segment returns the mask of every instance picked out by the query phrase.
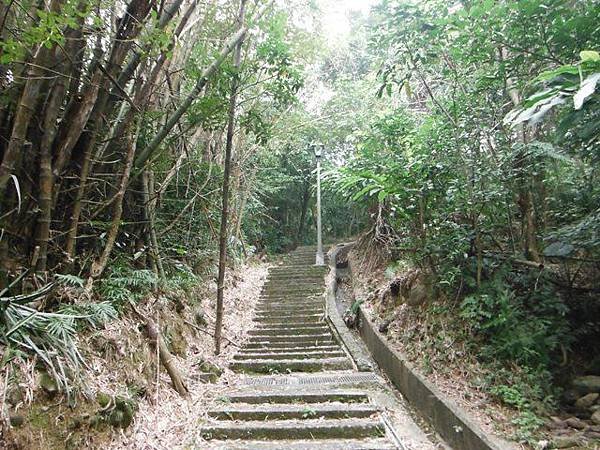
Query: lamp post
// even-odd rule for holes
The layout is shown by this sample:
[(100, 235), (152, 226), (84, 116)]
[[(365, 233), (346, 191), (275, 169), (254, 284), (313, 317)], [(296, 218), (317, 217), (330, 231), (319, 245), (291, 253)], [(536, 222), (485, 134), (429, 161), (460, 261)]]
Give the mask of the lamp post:
[(317, 242), (316, 265), (320, 266), (324, 265), (324, 258), (322, 240), (322, 231), (321, 208), (321, 182), (320, 178), (321, 166), (322, 151), (323, 145), (319, 144), (313, 146), (317, 164)]

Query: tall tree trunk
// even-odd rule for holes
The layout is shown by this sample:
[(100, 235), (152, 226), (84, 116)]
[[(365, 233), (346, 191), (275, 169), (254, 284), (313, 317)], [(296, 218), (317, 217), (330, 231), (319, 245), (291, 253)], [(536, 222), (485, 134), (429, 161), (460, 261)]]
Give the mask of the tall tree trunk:
[[(44, 76), (45, 70), (53, 54), (55, 46), (49, 48), (44, 45), (40, 45), (27, 72), (27, 78), (15, 115), (13, 127), (9, 142), (0, 165), (0, 197), (3, 197), (8, 181), (18, 167), (26, 141), (27, 133), (31, 120), (41, 97), (40, 90), (44, 82)], [(50, 12), (54, 14), (58, 13), (64, 1), (65, 0), (52, 0), (50, 7)]]
[(90, 291), (93, 285), (93, 281), (101, 276), (105, 269), (110, 255), (117, 237), (123, 211), (123, 201), (133, 165), (133, 159), (135, 154), (137, 139), (139, 132), (139, 124), (133, 124), (136, 129), (127, 134), (128, 138), (127, 142), (126, 153), (121, 179), (113, 203), (112, 217), (111, 224), (107, 233), (107, 241), (100, 257), (93, 262), (88, 280), (86, 286), (86, 290)]
[[(219, 263), (217, 289), (216, 315), (214, 340), (215, 344), (215, 354), (220, 354), (223, 317), (223, 305), (224, 283), (227, 255), (227, 238), (229, 198), (229, 182), (231, 167), (231, 158), (235, 125), (235, 119), (238, 85), (239, 87), (239, 70), (241, 62), (241, 54), (244, 34), (242, 34), (235, 47), (233, 59), (234, 59), (234, 74), (232, 82), (228, 119), (228, 125), (224, 166), (221, 220), (219, 242)], [(240, 31), (244, 30), (243, 21), (244, 23), (246, 0), (240, 0), (240, 7), (238, 17), (238, 24)]]
[(153, 257), (156, 262), (159, 277), (161, 281), (165, 281), (166, 277), (160, 253), (155, 225), (156, 209), (157, 199), (155, 191), (154, 174), (150, 171), (146, 171), (146, 185), (145, 189), (148, 194), (148, 201), (145, 207), (147, 212), (148, 222), (147, 224), (148, 228)]
[(39, 206), (40, 212), (37, 221), (36, 243), (39, 248), (39, 253), (36, 270), (45, 272), (47, 268), (47, 260), (48, 246), (50, 234), (50, 227), (52, 212), (52, 191), (53, 185), (52, 162), (51, 146), (56, 132), (56, 121), (58, 117), (63, 98), (65, 82), (59, 79), (53, 89), (46, 107), (43, 123), (43, 134), (40, 147), (40, 167), (39, 190)]
[(59, 177), (70, 159), (73, 148), (79, 140), (89, 121), (92, 132), (98, 131), (99, 122), (105, 111), (109, 96), (108, 91), (110, 85), (115, 83), (115, 79), (120, 71), (123, 63), (135, 39), (139, 33), (152, 6), (154, 0), (131, 0), (124, 15), (118, 22), (119, 24), (113, 46), (105, 69), (99, 60), (88, 88), (82, 96), (83, 100), (79, 103), (72, 106), (72, 110), (68, 116), (72, 118), (64, 125), (61, 141), (57, 144), (55, 164), (53, 170), (55, 176)]
[[(532, 187), (529, 179), (530, 175), (526, 173), (525, 160), (525, 148), (520, 153), (515, 156), (514, 168), (516, 172), (517, 184), (517, 203), (521, 212), (522, 228), (522, 237), (521, 237), (523, 252), (528, 260), (539, 262), (540, 258), (537, 241), (537, 230), (535, 212), (535, 206), (533, 200)], [(515, 108), (520, 105), (521, 99), (518, 91), (515, 86), (515, 81), (509, 77), (506, 80), (506, 86), (508, 94)], [(527, 138), (525, 129), (523, 125), (519, 123), (517, 130), (517, 138), (519, 143), (524, 146), (527, 142)], [(501, 59), (505, 59), (507, 55), (507, 50), (501, 47), (500, 52)]]
[(304, 233), (306, 218), (310, 197), (310, 185), (305, 182), (304, 187), (302, 201), (301, 213), (299, 225), (296, 238), (296, 246), (303, 242)]

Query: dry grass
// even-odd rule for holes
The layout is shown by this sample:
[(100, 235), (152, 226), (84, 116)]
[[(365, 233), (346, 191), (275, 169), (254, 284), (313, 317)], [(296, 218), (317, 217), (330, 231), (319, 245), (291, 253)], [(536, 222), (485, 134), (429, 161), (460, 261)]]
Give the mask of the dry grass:
[[(150, 297), (139, 303), (137, 307), (141, 313), (157, 322), (165, 339), (175, 354), (175, 347), (180, 349), (173, 357), (189, 389), (189, 399), (183, 399), (172, 388), (170, 379), (162, 366), (157, 370), (157, 355), (150, 347), (140, 320), (135, 315), (126, 315), (106, 325), (104, 329), (91, 332), (81, 336), (79, 346), (85, 357), (87, 365), (82, 384), (77, 387), (81, 394), (76, 408), (69, 408), (61, 398), (48, 399), (37, 386), (35, 360), (20, 360), (9, 377), (18, 380), (22, 400), (10, 413), (25, 415), (25, 424), (19, 428), (7, 428), (8, 407), (5, 401), (8, 376), (7, 371), (2, 372), (0, 387), (5, 440), (16, 448), (38, 449), (57, 448), (171, 449), (183, 447), (197, 438), (198, 423), (228, 384), (234, 384), (237, 376), (226, 368), (237, 347), (228, 341), (240, 345), (252, 323), (252, 312), (267, 274), (268, 265), (254, 262), (226, 275), (224, 301), (224, 338), (221, 355), (215, 356), (213, 338), (216, 283), (206, 283), (197, 287), (185, 298), (172, 292)], [(125, 431), (88, 424), (99, 408), (96, 398), (99, 393), (137, 399), (138, 409), (133, 424)], [(224, 370), (219, 384), (204, 384), (198, 380), (199, 370), (198, 363), (202, 360), (211, 362)], [(202, 310), (207, 324), (200, 327), (206, 332), (196, 330), (195, 313)], [(43, 419), (34, 424), (33, 417)]]
[[(199, 439), (197, 435), (199, 422), (204, 418), (208, 410), (219, 398), (228, 385), (236, 384), (237, 375), (227, 369), (227, 365), (237, 348), (225, 340), (221, 355), (215, 356), (212, 337), (201, 333), (190, 345), (188, 359), (178, 358), (179, 368), (185, 376), (190, 393), (189, 399), (182, 399), (169, 385), (168, 376), (162, 372), (158, 390), (152, 396), (140, 403), (140, 408), (131, 429), (117, 437), (109, 448), (156, 449), (167, 449), (182, 448)], [(245, 339), (246, 334), (252, 323), (252, 312), (257, 301), (268, 270), (266, 265), (243, 266), (237, 273), (227, 277), (224, 304), (226, 313), (224, 321), (224, 335), (233, 342), (240, 344)], [(194, 379), (198, 373), (196, 365), (201, 358), (225, 369), (218, 385), (204, 384)], [(205, 293), (202, 303), (205, 312), (215, 310), (215, 288)], [(207, 313), (209, 324), (208, 329), (213, 329), (214, 317), (211, 313)]]

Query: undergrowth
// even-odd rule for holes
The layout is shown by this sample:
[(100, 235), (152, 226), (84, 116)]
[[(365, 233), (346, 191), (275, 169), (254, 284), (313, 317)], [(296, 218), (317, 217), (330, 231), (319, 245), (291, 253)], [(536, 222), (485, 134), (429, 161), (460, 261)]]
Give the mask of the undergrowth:
[(98, 281), (91, 298), (84, 290), (85, 280), (75, 275), (56, 275), (53, 286), (60, 291), (60, 295), (56, 296), (58, 303), (53, 305), (49, 311), (41, 311), (18, 301), (3, 301), (0, 305), (0, 341), (7, 348), (0, 363), (1, 369), (10, 366), (19, 359), (23, 360), (36, 356), (59, 389), (71, 397), (75, 386), (79, 384), (86, 363), (78, 348), (78, 334), (86, 330), (101, 328), (106, 323), (117, 319), (130, 303), (136, 303), (157, 289), (175, 292), (185, 295), (190, 293), (192, 289), (198, 282), (197, 276), (185, 265), (175, 266), (167, 279), (161, 282), (151, 270), (136, 270), (124, 262), (114, 264), (108, 276)]
[[(484, 392), (516, 413), (511, 421), (514, 426), (514, 434), (511, 438), (531, 445), (540, 438), (538, 433), (544, 422), (542, 417), (556, 410), (561, 392), (555, 380), (562, 358), (574, 341), (574, 335), (568, 320), (569, 308), (543, 273), (519, 270), (508, 264), (487, 267), (483, 282), (477, 287), (474, 276), (463, 275), (462, 293), (457, 297), (456, 293), (441, 295), (437, 300), (428, 302), (422, 310), (408, 309), (396, 328), (398, 333), (394, 338), (400, 340), (410, 358), (418, 362), (425, 373), (461, 373), (474, 390)], [(396, 263), (387, 269), (393, 270), (403, 265)]]

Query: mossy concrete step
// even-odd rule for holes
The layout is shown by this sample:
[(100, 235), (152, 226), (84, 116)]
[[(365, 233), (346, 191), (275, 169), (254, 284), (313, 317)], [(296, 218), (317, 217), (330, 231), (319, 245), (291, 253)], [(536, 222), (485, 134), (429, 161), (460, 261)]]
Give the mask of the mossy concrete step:
[(292, 297), (305, 296), (310, 297), (324, 294), (324, 289), (306, 288), (295, 288), (279, 287), (281, 288), (263, 289), (260, 295), (261, 298), (268, 297)]
[(317, 291), (309, 292), (305, 291), (299, 292), (290, 292), (292, 291), (284, 292), (285, 291), (277, 292), (264, 292), (259, 295), (259, 299), (288, 299), (308, 298), (310, 299), (324, 296), (324, 291)]
[(303, 300), (292, 301), (279, 299), (278, 301), (273, 301), (266, 303), (262, 303), (260, 306), (264, 308), (268, 307), (271, 308), (288, 308), (314, 306), (322, 306), (326, 304), (323, 298), (319, 298), (319, 299), (303, 301)]
[(249, 338), (248, 343), (257, 342), (261, 342), (265, 341), (273, 343), (282, 342), (294, 342), (309, 341), (307, 342), (326, 340), (331, 340), (333, 337), (332, 333), (328, 330), (326, 332), (318, 333), (314, 333), (302, 335), (264, 335), (266, 334), (253, 335)]
[(303, 300), (312, 301), (319, 300), (319, 298), (322, 302), (325, 296), (323, 292), (282, 292), (276, 293), (262, 293), (259, 297), (259, 301), (269, 301), (273, 302), (282, 301), (298, 301)]
[(300, 296), (288, 296), (284, 295), (280, 296), (270, 296), (260, 297), (258, 304), (261, 305), (272, 305), (277, 306), (279, 305), (284, 306), (302, 304), (314, 304), (325, 303), (323, 295), (319, 294), (318, 295), (308, 296), (304, 295)]
[(368, 404), (355, 404), (329, 403), (327, 404), (295, 405), (233, 405), (222, 408), (209, 411), (208, 416), (212, 418), (223, 420), (241, 420), (245, 421), (258, 420), (277, 420), (300, 419), (318, 419), (322, 418), (331, 419), (358, 418), (366, 418), (378, 413), (379, 409), (372, 405)]
[(319, 306), (300, 306), (296, 307), (276, 308), (267, 308), (257, 309), (255, 312), (256, 314), (261, 316), (280, 317), (285, 317), (293, 319), (307, 314), (314, 314), (323, 313), (325, 309), (324, 304)]
[(348, 357), (334, 357), (330, 358), (307, 358), (302, 360), (292, 359), (280, 359), (282, 358), (273, 359), (239, 360), (230, 364), (230, 370), (252, 373), (271, 373), (275, 371), (282, 372), (312, 372), (324, 370), (335, 370), (352, 369), (352, 364)]
[(237, 353), (234, 357), (235, 360), (247, 360), (270, 359), (275, 359), (279, 358), (286, 359), (304, 359), (342, 357), (346, 356), (344, 352), (339, 348), (336, 350), (321, 351), (279, 352), (272, 352), (268, 350), (261, 352), (251, 352)]
[(290, 313), (279, 313), (274, 319), (271, 313), (256, 313), (255, 317), (260, 318), (266, 319), (266, 321), (277, 322), (287, 321), (292, 318), (295, 319), (307, 321), (320, 320), (324, 320), (324, 312), (320, 311), (301, 313), (295, 311)]
[(271, 312), (258, 314), (254, 317), (253, 322), (257, 325), (267, 325), (277, 323), (295, 323), (299, 324), (305, 322), (311, 322), (315, 324), (319, 324), (324, 323), (322, 318), (324, 313), (324, 308), (313, 311), (300, 312), (296, 311), (291, 314), (287, 313), (275, 313)]
[(305, 288), (308, 287), (323, 286), (324, 282), (324, 276), (320, 276), (317, 278), (310, 278), (305, 275), (300, 277), (292, 276), (282, 276), (268, 279), (265, 281), (271, 285), (263, 286), (262, 290), (275, 287), (277, 285), (278, 288), (282, 288), (286, 286), (293, 287), (297, 283), (302, 283), (297, 286)]
[(318, 283), (323, 283), (325, 275), (325, 273), (314, 274), (300, 273), (301, 274), (293, 273), (278, 273), (276, 274), (271, 274), (267, 276), (266, 282), (274, 283), (283, 282), (301, 282), (305, 283), (309, 282)]
[(306, 323), (294, 321), (289, 321), (286, 323), (281, 323), (278, 325), (272, 324), (268, 324), (256, 323), (256, 328), (253, 330), (277, 330), (294, 332), (296, 330), (301, 333), (308, 329), (313, 329), (316, 331), (325, 329), (329, 330), (328, 324), (324, 321), (320, 323)]
[(283, 323), (286, 321), (293, 320), (298, 323), (303, 322), (318, 323), (324, 321), (324, 316), (323, 312), (314, 312), (316, 313), (297, 314), (299, 313), (287, 314), (280, 314), (276, 315), (268, 314), (257, 314), (254, 318), (255, 323), (273, 324)]
[(270, 285), (263, 286), (262, 292), (280, 292), (278, 291), (294, 292), (298, 291), (302, 292), (306, 292), (310, 291), (315, 292), (324, 292), (323, 286), (317, 285), (315, 287), (316, 282), (307, 282), (297, 283), (295, 280), (293, 285), (282, 285), (283, 280), (277, 282)]
[(319, 340), (311, 340), (272, 342), (266, 341), (247, 342), (243, 347), (247, 349), (258, 349), (270, 351), (278, 350), (283, 348), (325, 346), (332, 346), (338, 344), (332, 339), (321, 339)]
[(299, 303), (275, 303), (271, 305), (261, 305), (260, 309), (257, 306), (256, 311), (258, 313), (262, 312), (277, 311), (286, 311), (295, 312), (305, 310), (316, 309), (325, 307), (325, 301), (319, 301), (321, 302)]
[(290, 335), (294, 336), (307, 335), (321, 334), (326, 333), (330, 331), (329, 327), (325, 325), (322, 326), (308, 327), (299, 328), (301, 327), (279, 328), (259, 328), (251, 330), (247, 333), (251, 336), (255, 336), (259, 335), (266, 336), (277, 336)]
[(308, 275), (316, 277), (321, 277), (328, 272), (328, 268), (323, 267), (309, 266), (285, 266), (280, 266), (271, 267), (268, 272), (268, 275), (278, 275), (282, 274), (291, 275)]
[(312, 300), (318, 298), (324, 298), (324, 291), (315, 291), (311, 292), (305, 291), (299, 292), (283, 291), (280, 292), (275, 292), (263, 293), (259, 295), (259, 300), (294, 300), (305, 299)]
[(367, 393), (361, 390), (333, 389), (325, 391), (304, 391), (300, 390), (294, 391), (290, 391), (240, 392), (231, 393), (225, 396), (223, 400), (229, 403), (241, 403), (254, 404), (275, 403), (280, 404), (303, 403), (324, 403), (331, 402), (354, 403), (365, 403), (370, 401)]
[(272, 321), (265, 322), (261, 321), (255, 321), (255, 325), (258, 327), (271, 328), (288, 328), (292, 326), (295, 327), (307, 327), (318, 326), (327, 324), (326, 319), (318, 320), (318, 317), (315, 317), (314, 320), (308, 319), (304, 319), (300, 321), (297, 320), (280, 322)]
[(290, 337), (285, 337), (281, 339), (272, 339), (272, 337), (264, 337), (247, 341), (244, 345), (245, 348), (252, 349), (268, 349), (272, 348), (275, 349), (289, 347), (309, 347), (317, 345), (334, 345), (338, 343), (331, 337), (327, 335), (327, 337), (318, 338), (288, 339)]
[(278, 353), (300, 353), (304, 352), (305, 355), (308, 352), (329, 352), (338, 351), (342, 348), (337, 344), (331, 345), (323, 344), (325, 345), (299, 346), (295, 346), (272, 348), (266, 348), (262, 349), (254, 348), (244, 348), (240, 349), (239, 354), (255, 354), (259, 352)]
[(267, 439), (271, 440), (335, 438), (352, 438), (381, 437), (385, 435), (385, 428), (382, 422), (376, 419), (331, 419), (329, 420), (311, 420), (299, 421), (295, 420), (269, 421), (249, 421), (241, 423), (233, 422), (225, 422), (202, 428), (201, 435), (206, 439)]
[(295, 301), (285, 300), (271, 301), (259, 302), (255, 307), (264, 309), (274, 307), (279, 307), (300, 306), (304, 307), (311, 306), (320, 306), (325, 304), (324, 299), (308, 300), (303, 300), (299, 299)]
[(330, 439), (318, 439), (291, 441), (246, 441), (243, 443), (233, 445), (229, 442), (221, 448), (229, 450), (331, 450), (396, 450), (397, 446), (393, 445), (390, 441), (384, 438), (368, 438), (364, 439), (342, 439), (338, 440)]

